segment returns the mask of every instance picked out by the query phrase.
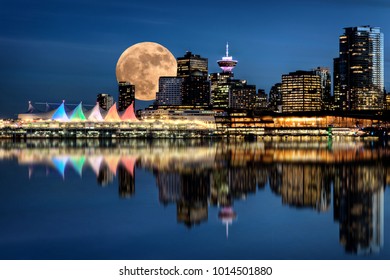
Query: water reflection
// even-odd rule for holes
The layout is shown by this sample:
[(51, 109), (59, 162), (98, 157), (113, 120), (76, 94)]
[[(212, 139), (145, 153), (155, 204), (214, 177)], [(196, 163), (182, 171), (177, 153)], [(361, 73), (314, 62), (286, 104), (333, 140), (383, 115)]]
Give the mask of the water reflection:
[(136, 193), (135, 177), (137, 168), (153, 172), (159, 192), (159, 200), (162, 205), (176, 204), (177, 222), (190, 228), (208, 220), (210, 207), (217, 207), (219, 211), (218, 218), (226, 227), (226, 238), (229, 233), (229, 227), (239, 215), (234, 209), (234, 202), (269, 186), (272, 192), (281, 199), (281, 203), (290, 207), (311, 209), (320, 213), (333, 209), (334, 219), (339, 225), (339, 241), (347, 253), (364, 254), (379, 252), (384, 245), (384, 190), (389, 181), (389, 164), (390, 150), (386, 143), (356, 142), (251, 142), (230, 143), (226, 142), (210, 142), (198, 140), (186, 141), (146, 141), (133, 140), (118, 142), (75, 141), (71, 142), (34, 142), (22, 143), (0, 142), (0, 160), (17, 158), (19, 164), (29, 166), (28, 177), (33, 178), (35, 169), (43, 165), (49, 172), (54, 169), (65, 181), (69, 166), (81, 177), (88, 167), (95, 173), (98, 185), (104, 187), (114, 184), (116, 177), (118, 184), (118, 193), (121, 198), (132, 198)]

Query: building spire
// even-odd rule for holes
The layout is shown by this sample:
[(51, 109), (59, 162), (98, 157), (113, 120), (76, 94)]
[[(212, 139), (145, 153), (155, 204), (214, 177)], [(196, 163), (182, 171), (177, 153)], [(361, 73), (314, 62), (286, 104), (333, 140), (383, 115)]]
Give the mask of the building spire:
[(229, 46), (227, 41), (226, 46), (226, 57), (229, 57), (228, 52), (229, 54)]

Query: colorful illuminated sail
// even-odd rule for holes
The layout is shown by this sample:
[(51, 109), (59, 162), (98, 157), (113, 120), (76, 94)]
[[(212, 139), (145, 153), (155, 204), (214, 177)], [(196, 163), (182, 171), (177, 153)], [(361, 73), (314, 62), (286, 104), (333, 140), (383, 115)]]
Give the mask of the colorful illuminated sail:
[(71, 112), (70, 117), (70, 121), (85, 121), (86, 119), (85, 115), (84, 114), (82, 106), (82, 102), (80, 102), (80, 104)]
[(95, 106), (89, 111), (86, 114), (86, 118), (87, 116), (88, 121), (99, 121), (99, 122), (104, 120), (104, 118), (102, 116), (100, 108), (98, 101)]
[(122, 121), (138, 121), (138, 120), (135, 115), (134, 110), (134, 103), (133, 103), (129, 106), (128, 106), (126, 110), (122, 113), (121, 118)]
[(117, 111), (116, 104), (115, 102), (112, 107), (108, 110), (108, 112), (104, 120), (104, 121), (109, 122), (120, 122), (121, 120)]
[(52, 116), (53, 121), (54, 120), (61, 121), (69, 121), (69, 119), (66, 113), (65, 107), (63, 102), (57, 109)]

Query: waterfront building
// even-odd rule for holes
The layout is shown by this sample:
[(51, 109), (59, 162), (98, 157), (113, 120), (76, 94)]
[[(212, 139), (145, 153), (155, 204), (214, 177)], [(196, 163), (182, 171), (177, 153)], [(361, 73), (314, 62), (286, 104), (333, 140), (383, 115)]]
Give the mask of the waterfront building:
[(386, 110), (390, 110), (390, 93), (388, 94), (386, 94), (385, 97), (385, 108)]
[(114, 103), (114, 100), (112, 95), (104, 93), (101, 93), (97, 95), (97, 101), (102, 109), (107, 111), (111, 108)]
[(282, 84), (280, 83), (276, 83), (271, 87), (269, 95), (269, 109), (272, 111), (280, 113), (282, 112), (282, 95), (281, 88)]
[(231, 91), (231, 86), (230, 79), (234, 77), (232, 72), (222, 72), (220, 73), (214, 73), (210, 74), (211, 91), (211, 95), (210, 102), (213, 108), (216, 109), (225, 109), (229, 107), (229, 98)]
[(119, 112), (124, 111), (132, 104), (135, 102), (135, 85), (130, 84), (129, 82), (121, 81), (118, 84), (119, 93), (118, 98), (118, 110)]
[(325, 110), (330, 110), (332, 109), (331, 86), (331, 76), (329, 68), (325, 67), (316, 67), (318, 68), (312, 70), (319, 76), (320, 76), (321, 88), (321, 93), (322, 109)]
[(266, 94), (264, 89), (258, 89), (257, 94), (256, 100), (255, 107), (260, 110), (267, 110), (268, 108), (268, 99), (267, 94)]
[(233, 79), (234, 76), (233, 71), (238, 62), (231, 56), (229, 56), (229, 47), (227, 43), (226, 48), (226, 56), (222, 57), (222, 59), (217, 61), (218, 64), (222, 71), (223, 72), (210, 74), (211, 90), (211, 104), (214, 109), (225, 109), (229, 108), (242, 109), (246, 109), (255, 108), (258, 103), (256, 92), (256, 86), (248, 85), (246, 80)]
[(222, 71), (222, 72), (218, 73), (214, 73), (210, 74), (211, 92), (211, 98), (210, 102), (213, 108), (218, 109), (225, 109), (229, 108), (229, 97), (231, 96), (232, 86), (231, 80), (232, 80), (234, 76), (233, 71), (234, 67), (237, 65), (238, 61), (233, 59), (233, 57), (229, 55), (229, 47), (226, 43), (226, 56), (222, 57), (222, 59), (217, 61), (218, 64)]
[(185, 55), (182, 57), (177, 58), (177, 77), (183, 78), (182, 105), (191, 106), (208, 106), (210, 102), (210, 84), (208, 80), (208, 58), (203, 58), (199, 55), (192, 54), (192, 53), (187, 51)]
[(315, 71), (297, 71), (295, 72), (291, 72), (288, 74), (282, 75), (282, 83), (281, 87), (282, 95), (282, 112), (295, 112), (318, 111), (322, 110), (322, 102), (321, 97), (322, 95), (321, 78)]
[(246, 80), (231, 80), (231, 89), (229, 97), (229, 108), (240, 109), (253, 109), (255, 108), (257, 103), (256, 86), (254, 85), (248, 85)]
[(384, 43), (383, 34), (378, 27), (362, 26), (345, 28), (344, 34), (339, 37), (339, 57), (334, 59), (334, 90), (335, 100), (338, 110), (379, 110), (383, 109), (384, 103)]
[(182, 105), (183, 86), (184, 78), (182, 77), (160, 77), (159, 80), (159, 90), (156, 94), (156, 104), (159, 106), (165, 105), (168, 106), (178, 106)]

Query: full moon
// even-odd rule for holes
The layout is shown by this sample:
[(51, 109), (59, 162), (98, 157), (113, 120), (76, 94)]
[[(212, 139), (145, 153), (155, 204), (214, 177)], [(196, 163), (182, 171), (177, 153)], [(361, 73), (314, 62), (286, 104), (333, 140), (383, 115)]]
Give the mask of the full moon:
[(117, 62), (116, 69), (116, 77), (118, 82), (125, 81), (135, 85), (135, 98), (139, 100), (143, 100), (147, 101), (156, 99), (156, 93), (158, 90), (159, 77), (164, 76), (176, 76), (177, 72), (177, 63), (175, 58), (169, 50), (163, 46), (159, 44), (151, 42), (143, 42), (131, 46), (124, 51)]

